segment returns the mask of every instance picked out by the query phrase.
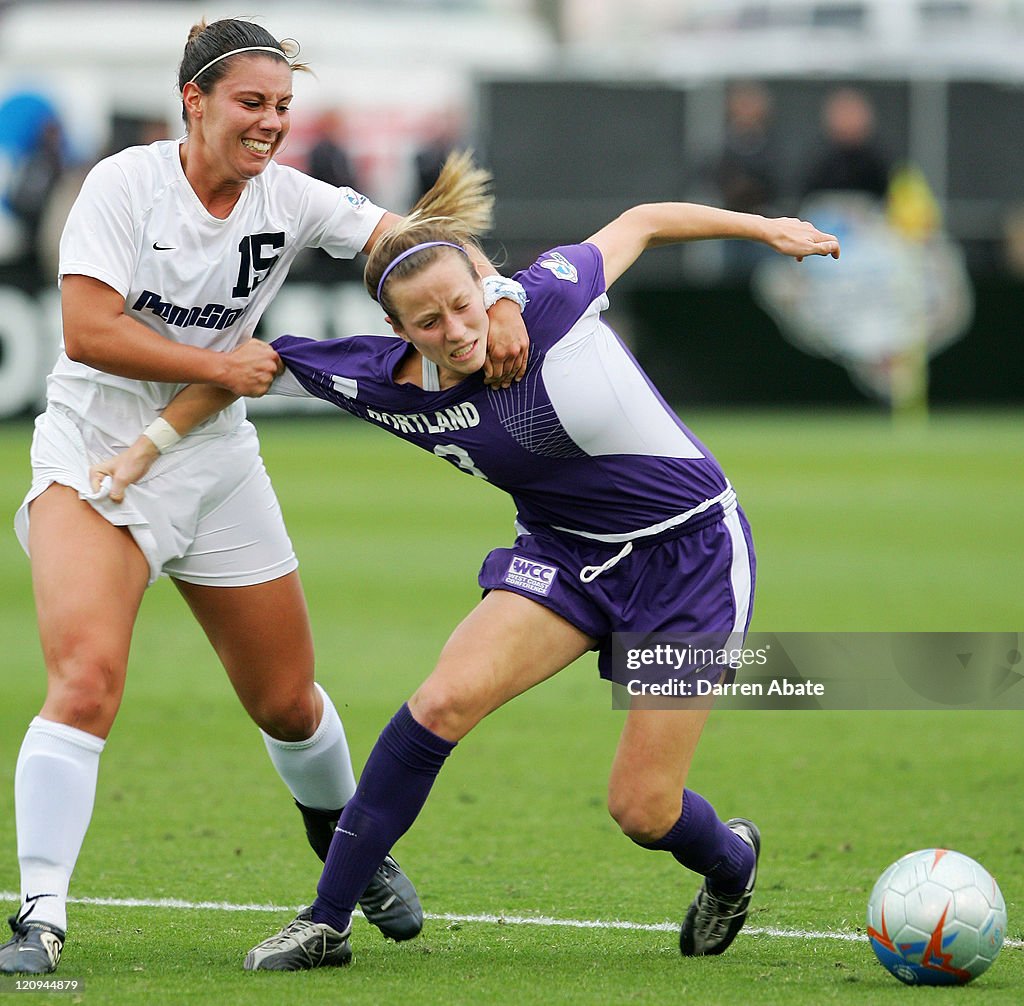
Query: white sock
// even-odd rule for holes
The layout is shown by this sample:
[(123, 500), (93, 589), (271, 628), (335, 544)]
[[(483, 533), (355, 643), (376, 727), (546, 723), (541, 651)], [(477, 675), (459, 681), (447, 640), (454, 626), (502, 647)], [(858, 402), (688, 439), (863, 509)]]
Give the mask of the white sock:
[(310, 739), (294, 742), (279, 741), (260, 731), (273, 764), (295, 799), (305, 807), (322, 810), (336, 810), (344, 806), (355, 792), (356, 785), (347, 741), (340, 718), (330, 698), (318, 684), (314, 684), (323, 699), (323, 714), (319, 725)]
[(93, 810), (98, 773), (99, 758), (105, 743), (104, 739), (67, 725), (37, 717), (31, 721), (20, 750), (15, 773), (15, 803), (18, 855), (21, 873), (22, 906), (18, 918), (45, 922), (66, 931), (66, 906), (69, 884)]

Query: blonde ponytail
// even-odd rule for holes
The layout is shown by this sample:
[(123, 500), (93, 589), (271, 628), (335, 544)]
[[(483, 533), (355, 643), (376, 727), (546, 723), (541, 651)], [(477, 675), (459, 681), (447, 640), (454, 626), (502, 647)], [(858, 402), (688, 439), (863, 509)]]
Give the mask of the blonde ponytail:
[[(494, 199), (490, 189), (492, 177), (487, 170), (475, 165), (471, 151), (458, 151), (449, 155), (434, 185), (421, 197), (403, 220), (383, 235), (371, 250), (364, 272), (366, 290), (376, 299), (382, 276), (402, 278), (415, 273), (434, 261), (444, 244), (475, 245), (476, 239), (491, 229)], [(393, 269), (388, 268), (394, 260), (416, 246), (441, 241), (408, 256)], [(386, 282), (379, 299), (386, 311), (394, 313), (386, 304)]]

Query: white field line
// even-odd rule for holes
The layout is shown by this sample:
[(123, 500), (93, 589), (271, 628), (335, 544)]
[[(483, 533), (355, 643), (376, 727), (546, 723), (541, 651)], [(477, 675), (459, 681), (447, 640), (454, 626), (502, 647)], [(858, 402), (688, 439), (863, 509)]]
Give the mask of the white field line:
[[(678, 931), (679, 922), (643, 923), (619, 920), (587, 920), (567, 919), (544, 916), (519, 916), (488, 914), (425, 913), (425, 919), (453, 923), (476, 923), (588, 929), (607, 929), (637, 931), (673, 932)], [(69, 899), (69, 903), (107, 907), (148, 908), (164, 908), (195, 911), (260, 912), (286, 915), (297, 912), (303, 905), (243, 904), (208, 901), (191, 901), (169, 898), (151, 899), (81, 897)], [(849, 942), (857, 942), (865, 939), (863, 933), (836, 931), (820, 931), (749, 926), (743, 929), (742, 935), (763, 936), (807, 940), (835, 940)], [(0, 891), (0, 901), (18, 902), (20, 896), (14, 892)], [(1003, 946), (1024, 950), (1024, 940), (1006, 939)]]

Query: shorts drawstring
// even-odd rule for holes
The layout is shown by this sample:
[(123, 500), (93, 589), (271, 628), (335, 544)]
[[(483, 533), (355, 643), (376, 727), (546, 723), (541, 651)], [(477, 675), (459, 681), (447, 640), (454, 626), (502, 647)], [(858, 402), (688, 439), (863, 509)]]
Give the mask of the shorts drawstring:
[(582, 569), (579, 574), (579, 579), (585, 583), (589, 583), (598, 576), (612, 568), (621, 560), (628, 556), (633, 551), (633, 541), (627, 541), (622, 549), (616, 555), (599, 566), (587, 566)]

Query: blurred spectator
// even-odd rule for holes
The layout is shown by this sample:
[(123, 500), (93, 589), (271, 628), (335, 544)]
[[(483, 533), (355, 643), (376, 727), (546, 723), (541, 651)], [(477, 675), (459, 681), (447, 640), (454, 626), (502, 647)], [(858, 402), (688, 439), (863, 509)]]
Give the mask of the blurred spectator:
[(0, 105), (0, 208), (6, 218), (5, 239), (0, 250), (0, 260), (39, 266), (39, 231), (42, 218), (51, 194), (65, 171), (68, 159), (66, 137), (56, 109), (46, 98), (34, 92), (25, 91), (11, 94)]
[(715, 180), (724, 208), (743, 212), (768, 214), (778, 195), (779, 187), (778, 159), (771, 128), (772, 106), (771, 96), (761, 84), (748, 82), (733, 84), (728, 92), (726, 133), (723, 150), (715, 169)]
[(805, 181), (803, 195), (825, 191), (855, 191), (883, 199), (888, 190), (891, 162), (875, 141), (875, 116), (872, 104), (862, 92), (853, 88), (841, 88), (828, 94), (822, 109), (822, 123), (826, 140)]
[[(338, 187), (350, 187), (359, 192), (364, 191), (347, 150), (347, 121), (341, 109), (333, 108), (322, 113), (315, 124), (314, 131), (315, 139), (308, 153), (305, 170), (312, 177)], [(326, 284), (342, 281), (359, 282), (362, 274), (362, 263), (354, 259), (336, 259), (321, 249), (311, 248), (301, 252), (293, 267), (292, 276)]]
[(339, 187), (347, 186), (363, 192), (358, 182), (354, 168), (345, 147), (346, 133), (346, 126), (344, 114), (339, 109), (332, 109), (323, 113), (317, 122), (316, 131), (318, 138), (310, 149), (306, 170), (313, 177)]
[[(722, 152), (713, 169), (713, 179), (721, 205), (730, 210), (767, 215), (777, 215), (776, 201), (779, 195), (779, 160), (772, 127), (772, 102), (770, 94), (764, 86), (755, 82), (736, 82), (728, 90), (726, 110), (726, 132)], [(725, 270), (734, 275), (746, 275), (771, 249), (764, 245), (752, 242), (727, 242), (723, 248)]]
[(414, 202), (434, 185), (450, 152), (465, 143), (463, 117), (458, 110), (451, 108), (439, 114), (433, 130), (414, 154), (414, 190), (410, 202)]

